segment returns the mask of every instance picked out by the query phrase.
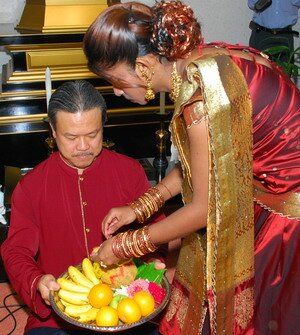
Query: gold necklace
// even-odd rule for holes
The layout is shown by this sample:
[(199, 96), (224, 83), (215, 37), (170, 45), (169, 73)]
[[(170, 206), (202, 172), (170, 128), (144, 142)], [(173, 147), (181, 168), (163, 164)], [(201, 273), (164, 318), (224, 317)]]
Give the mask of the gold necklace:
[(178, 98), (182, 83), (182, 79), (180, 75), (178, 73), (176, 67), (176, 62), (173, 63), (173, 68), (171, 74), (171, 89), (169, 95), (170, 98), (174, 103), (177, 99)]

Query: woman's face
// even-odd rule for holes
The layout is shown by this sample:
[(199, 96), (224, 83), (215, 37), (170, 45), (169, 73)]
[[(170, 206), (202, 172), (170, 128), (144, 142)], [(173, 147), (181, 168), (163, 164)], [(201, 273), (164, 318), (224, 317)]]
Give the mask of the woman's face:
[(117, 96), (124, 96), (126, 99), (138, 104), (143, 105), (147, 104), (147, 101), (145, 100), (146, 86), (145, 81), (138, 76), (134, 69), (133, 69), (126, 64), (122, 63), (117, 65), (116, 65), (111, 69), (105, 71), (102, 75), (113, 87), (114, 94)]

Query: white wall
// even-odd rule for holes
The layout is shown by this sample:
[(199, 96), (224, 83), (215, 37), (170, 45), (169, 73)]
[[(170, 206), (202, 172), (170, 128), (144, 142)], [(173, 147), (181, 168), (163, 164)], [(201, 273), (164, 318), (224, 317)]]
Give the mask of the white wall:
[[(252, 15), (252, 11), (247, 6), (247, 0), (185, 0), (185, 2), (193, 8), (202, 26), (203, 35), (206, 42), (218, 41), (222, 41), (235, 44), (237, 43), (247, 45), (250, 34), (250, 31), (248, 25)], [(0, 0), (0, 34), (10, 33), (9, 29), (16, 26), (21, 16), (25, 2), (25, 0)], [(7, 63), (8, 56), (0, 52), (0, 74), (3, 70), (1, 65)], [(142, 0), (145, 4), (154, 5), (154, 0)], [(300, 38), (295, 38), (295, 46), (300, 46)], [(300, 19), (295, 27), (296, 30), (300, 31)], [(124, 2), (128, 0), (123, 0)]]
[[(7, 34), (11, 34), (12, 27), (15, 27), (18, 22), (20, 18), (25, 4), (25, 0), (0, 0), (0, 35)], [(9, 59), (9, 56), (3, 52), (0, 51), (0, 79), (1, 81), (2, 65), (7, 63)], [(1, 87), (1, 83), (0, 81), (0, 85)], [(0, 86), (0, 90), (1, 92), (1, 88)]]
[[(249, 21), (251, 17), (251, 11), (247, 8), (247, 1), (235, 0), (182, 0), (192, 7), (202, 27), (202, 32), (206, 42), (218, 41), (222, 41), (230, 43), (234, 43), (248, 44), (250, 32), (248, 28)], [(153, 5), (155, 1), (153, 0), (140, 0), (149, 5)], [(131, 0), (124, 0), (121, 2), (127, 2)]]
[[(205, 42), (220, 41), (235, 44), (239, 43), (240, 44), (248, 45), (250, 34), (250, 30), (248, 27), (253, 12), (247, 7), (247, 0), (181, 0), (190, 5), (193, 9), (202, 26), (202, 30)], [(153, 0), (140, 0), (140, 1), (149, 5), (153, 5), (155, 1)], [(300, 46), (300, 37), (295, 40), (295, 46)], [(300, 31), (300, 19), (294, 29)], [(132, 0), (122, 0), (122, 2), (127, 2)]]
[(25, 0), (0, 0), (0, 23), (17, 23), (22, 12), (25, 2)]

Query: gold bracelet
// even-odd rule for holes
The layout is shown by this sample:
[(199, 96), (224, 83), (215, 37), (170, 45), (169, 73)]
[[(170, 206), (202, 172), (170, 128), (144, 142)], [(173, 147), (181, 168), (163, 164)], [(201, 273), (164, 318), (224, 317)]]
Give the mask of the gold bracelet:
[(133, 257), (138, 258), (142, 256), (151, 252), (154, 252), (157, 248), (152, 242), (150, 238), (149, 231), (149, 226), (144, 227), (134, 231), (130, 230), (119, 234), (115, 236), (112, 242), (112, 251), (115, 256), (120, 259), (133, 258)]
[(140, 223), (143, 223), (149, 218), (163, 206), (165, 202), (163, 197), (160, 192), (158, 188), (154, 187), (152, 187), (135, 201), (134, 201), (128, 205), (133, 209), (133, 210), (136, 216), (136, 220)]
[(172, 199), (173, 196), (170, 190), (163, 182), (159, 182), (159, 185), (161, 185), (166, 189)]
[(136, 216), (137, 220), (139, 223), (143, 223), (145, 220), (144, 214), (142, 209), (138, 201), (135, 201), (129, 204), (129, 205), (133, 210)]

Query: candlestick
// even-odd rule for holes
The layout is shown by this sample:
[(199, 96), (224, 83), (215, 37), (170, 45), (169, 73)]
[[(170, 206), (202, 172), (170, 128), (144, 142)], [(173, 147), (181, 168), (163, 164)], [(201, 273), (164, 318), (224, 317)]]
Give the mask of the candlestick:
[(160, 92), (160, 112), (158, 113), (162, 114), (165, 114), (165, 92)]
[(51, 72), (49, 67), (46, 68), (45, 77), (46, 94), (46, 98), (47, 108), (48, 110), (48, 107), (50, 99), (52, 92), (51, 76)]

